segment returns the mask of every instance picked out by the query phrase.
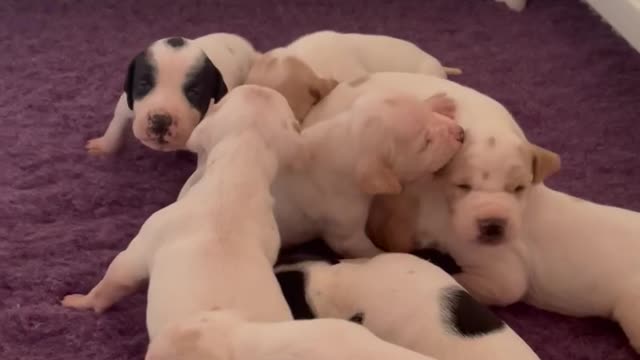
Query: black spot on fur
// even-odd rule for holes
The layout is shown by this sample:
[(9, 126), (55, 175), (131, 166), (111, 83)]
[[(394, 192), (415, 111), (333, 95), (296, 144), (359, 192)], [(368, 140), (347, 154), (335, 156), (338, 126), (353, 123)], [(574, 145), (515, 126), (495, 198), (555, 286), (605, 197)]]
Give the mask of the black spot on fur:
[(313, 312), (306, 298), (306, 274), (302, 271), (290, 270), (276, 273), (276, 277), (282, 290), (284, 296), (295, 319), (313, 319), (317, 317)]
[(362, 325), (364, 321), (364, 313), (360, 312), (358, 312), (349, 318), (348, 320), (355, 323), (360, 324)]
[(126, 94), (128, 107), (133, 111), (134, 101), (139, 100), (146, 96), (154, 88), (156, 81), (156, 69), (146, 51), (145, 51), (137, 55), (131, 62), (130, 62), (124, 84), (124, 91)]
[(486, 335), (504, 328), (505, 326), (504, 322), (500, 319), (487, 307), (481, 304), (464, 290), (458, 287), (451, 287), (443, 290), (441, 301), (441, 306), (444, 325), (455, 333), (464, 337), (473, 337)]
[(166, 43), (170, 46), (174, 48), (179, 48), (184, 46), (185, 44), (185, 39), (181, 37), (171, 37), (166, 40)]
[(448, 254), (446, 254), (435, 249), (427, 248), (412, 251), (411, 254), (418, 257), (430, 262), (444, 271), (451, 275), (457, 274), (462, 272), (462, 270), (455, 260)]
[(212, 98), (217, 104), (223, 96), (227, 94), (228, 90), (222, 75), (217, 67), (203, 54), (201, 60), (191, 69), (183, 86), (183, 91), (190, 104), (201, 114), (201, 119), (206, 113)]

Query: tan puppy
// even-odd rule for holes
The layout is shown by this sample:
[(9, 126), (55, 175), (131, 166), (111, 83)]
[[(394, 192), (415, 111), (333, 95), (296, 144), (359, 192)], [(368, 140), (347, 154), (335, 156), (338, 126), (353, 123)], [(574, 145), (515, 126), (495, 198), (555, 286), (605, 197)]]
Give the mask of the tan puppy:
[[(167, 325), (216, 306), (237, 309), (253, 321), (274, 321), (291, 319), (291, 315), (272, 271), (280, 246), (280, 239), (272, 209), (273, 203), (270, 188), (279, 167), (290, 161), (292, 154), (298, 154), (299, 134), (293, 125), (296, 121), (284, 98), (273, 90), (252, 86), (242, 86), (233, 90), (194, 131), (187, 145), (190, 150), (207, 153), (204, 171), (200, 179), (176, 202), (154, 213), (143, 225), (140, 231), (127, 248), (114, 259), (102, 280), (86, 295), (68, 295), (62, 302), (64, 306), (101, 312), (137, 288), (144, 279), (149, 279), (147, 322), (149, 335), (152, 339)], [(226, 128), (226, 138), (218, 143), (221, 128)]]
[(124, 91), (116, 106), (113, 118), (103, 136), (88, 141), (86, 147), (90, 154), (106, 154), (114, 152), (121, 146), (125, 132), (130, 126), (133, 119), (133, 132), (136, 138), (149, 147), (156, 150), (169, 151), (184, 149), (185, 143), (195, 127), (207, 113), (210, 104), (217, 102), (230, 90), (243, 83), (256, 55), (254, 48), (248, 41), (237, 35), (225, 33), (216, 33), (191, 40), (179, 37), (158, 40), (134, 58), (129, 65), (124, 84)]
[(318, 125), (305, 130), (302, 135), (310, 161), (306, 167), (283, 170), (274, 184), (276, 217), (284, 245), (298, 244), (321, 236), (334, 251), (346, 257), (368, 257), (380, 252), (365, 235), (364, 229), (371, 198), (377, 194), (394, 194), (402, 191), (403, 186), (438, 170), (444, 166), (461, 147), (464, 135), (460, 126), (453, 119), (456, 104), (442, 94), (419, 98), (400, 93), (370, 94), (361, 98), (349, 109)]
[(319, 31), (301, 37), (285, 47), (272, 50), (257, 58), (246, 82), (271, 87), (279, 91), (286, 97), (299, 120), (304, 118), (312, 106), (332, 90), (338, 82), (349, 81), (370, 73), (388, 71), (419, 73), (444, 77), (448, 74), (461, 74), (459, 69), (443, 67), (438, 60), (408, 41), (387, 36), (350, 33), (340, 33), (333, 31)]
[(152, 341), (146, 355), (145, 360), (267, 360), (290, 359), (321, 360), (435, 360), (431, 358), (392, 344), (382, 341), (362, 326), (344, 320), (326, 319), (287, 321), (272, 323), (258, 323), (248, 321), (234, 312), (217, 310), (210, 312), (205, 312), (172, 327)]
[(443, 360), (540, 360), (530, 347), (508, 326), (487, 308), (476, 301), (450, 276), (438, 267), (413, 255), (397, 253), (383, 253), (371, 259), (344, 260), (334, 264), (322, 261), (305, 261), (276, 267), (276, 275), (285, 296), (296, 319), (315, 318), (336, 318), (357, 320), (381, 339), (417, 352)]

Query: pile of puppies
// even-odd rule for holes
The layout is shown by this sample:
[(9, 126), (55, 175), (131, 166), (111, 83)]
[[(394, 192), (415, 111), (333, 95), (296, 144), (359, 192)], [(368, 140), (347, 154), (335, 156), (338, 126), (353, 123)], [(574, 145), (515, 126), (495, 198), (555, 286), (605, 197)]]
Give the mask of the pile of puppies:
[[(462, 71), (448, 67), (409, 42), (391, 37), (323, 31), (304, 36), (287, 46), (260, 54), (240, 36), (221, 33), (190, 40), (178, 37), (158, 40), (132, 60), (114, 116), (104, 135), (87, 143), (89, 153), (106, 154), (117, 151), (129, 126), (144, 145), (162, 151), (187, 150), (198, 154), (197, 168), (181, 189), (176, 202), (152, 214), (126, 249), (113, 260), (102, 279), (89, 293), (68, 295), (62, 301), (63, 306), (102, 312), (148, 280), (147, 325), (150, 341), (146, 359), (266, 359), (302, 357), (313, 360), (366, 358), (373, 359), (539, 359), (528, 345), (486, 307), (524, 301), (541, 308), (577, 316), (603, 316), (619, 321), (634, 347), (640, 350), (640, 266), (634, 255), (640, 248), (640, 214), (581, 200), (546, 187), (542, 181), (560, 169), (560, 156), (529, 142), (509, 112), (494, 99), (446, 78)], [(334, 258), (291, 257), (277, 261), (280, 248), (300, 244), (321, 237), (338, 256)], [(423, 257), (410, 254), (437, 248), (456, 260), (449, 274)]]

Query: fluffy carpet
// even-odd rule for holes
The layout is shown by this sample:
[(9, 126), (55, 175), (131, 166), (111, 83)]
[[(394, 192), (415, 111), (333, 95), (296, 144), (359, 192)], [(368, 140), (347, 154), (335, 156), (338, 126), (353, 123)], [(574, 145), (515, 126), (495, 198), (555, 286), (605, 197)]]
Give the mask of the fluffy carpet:
[[(99, 280), (113, 256), (128, 243), (143, 221), (156, 210), (170, 203), (195, 164), (190, 157), (152, 152), (131, 140), (119, 155), (102, 159), (91, 158), (84, 152), (84, 141), (104, 131), (122, 86), (124, 72), (131, 57), (154, 39), (174, 35), (193, 37), (216, 31), (236, 32), (250, 38), (261, 51), (285, 43), (306, 32), (325, 28), (395, 35), (415, 42), (447, 64), (464, 68), (465, 74), (455, 79), (485, 92), (504, 103), (522, 124), (531, 140), (561, 153), (565, 168), (548, 183), (552, 186), (592, 200), (640, 210), (640, 106), (640, 56), (581, 2), (570, 0), (532, 0), (528, 9), (520, 15), (491, 0), (406, 0), (393, 2), (378, 0), (241, 0), (213, 1), (133, 0), (75, 1), (3, 0), (0, 6), (0, 202), (0, 356), (1, 360), (116, 359), (142, 358), (147, 342), (144, 321), (145, 297), (143, 289), (101, 316), (62, 308), (57, 302), (68, 292), (86, 291)], [(572, 319), (517, 305), (498, 312), (546, 360), (627, 360), (636, 358), (617, 325), (600, 319)]]

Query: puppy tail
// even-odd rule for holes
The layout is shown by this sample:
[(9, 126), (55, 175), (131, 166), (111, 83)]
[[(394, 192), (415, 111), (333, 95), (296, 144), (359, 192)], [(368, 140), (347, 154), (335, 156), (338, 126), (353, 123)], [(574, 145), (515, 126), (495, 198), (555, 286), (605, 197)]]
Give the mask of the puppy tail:
[(461, 75), (463, 72), (460, 68), (450, 67), (443, 66), (443, 69), (446, 75)]

